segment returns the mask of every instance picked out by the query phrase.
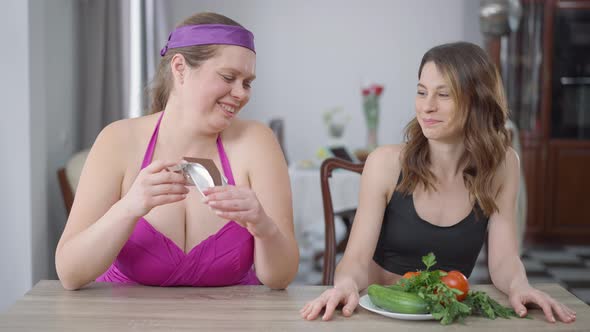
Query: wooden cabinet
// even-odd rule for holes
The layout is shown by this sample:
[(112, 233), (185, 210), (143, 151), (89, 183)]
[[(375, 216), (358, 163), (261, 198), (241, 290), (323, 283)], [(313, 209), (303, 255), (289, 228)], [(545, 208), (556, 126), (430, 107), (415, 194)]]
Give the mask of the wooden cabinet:
[(590, 142), (578, 142), (570, 140), (550, 140), (547, 174), (548, 183), (546, 193), (546, 207), (545, 228), (552, 235), (577, 241), (588, 241), (590, 237)]
[(512, 116), (520, 128), (522, 145), (521, 162), (524, 171), (528, 197), (527, 220), (527, 240), (534, 242), (577, 243), (590, 244), (590, 1), (529, 0), (523, 2), (523, 19), (520, 31), (509, 36), (507, 66), (503, 70)]

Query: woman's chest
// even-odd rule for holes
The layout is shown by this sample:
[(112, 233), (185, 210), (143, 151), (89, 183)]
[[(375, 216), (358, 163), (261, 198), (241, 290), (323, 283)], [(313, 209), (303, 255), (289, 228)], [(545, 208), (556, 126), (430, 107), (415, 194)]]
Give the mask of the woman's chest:
[(149, 223), (161, 233), (167, 237), (186, 253), (210, 236), (215, 234), (229, 221), (219, 217), (205, 204), (202, 201), (203, 196), (196, 188), (191, 186), (187, 197), (182, 201), (175, 203), (159, 206), (151, 210), (144, 218)]
[[(173, 242), (187, 254), (192, 249), (209, 237), (219, 232), (229, 221), (221, 218), (207, 205), (203, 201), (204, 196), (200, 192), (195, 186), (188, 186), (189, 192), (184, 200), (174, 203), (166, 204), (155, 207), (142, 218), (159, 232)], [(242, 182), (241, 175), (238, 175), (240, 183)]]
[(410, 198), (413, 200), (413, 205), (417, 215), (422, 219), (434, 225), (439, 226), (446, 227), (454, 225), (458, 223), (467, 217), (473, 209), (473, 202), (467, 189), (466, 188), (446, 188), (433, 191), (416, 190)]

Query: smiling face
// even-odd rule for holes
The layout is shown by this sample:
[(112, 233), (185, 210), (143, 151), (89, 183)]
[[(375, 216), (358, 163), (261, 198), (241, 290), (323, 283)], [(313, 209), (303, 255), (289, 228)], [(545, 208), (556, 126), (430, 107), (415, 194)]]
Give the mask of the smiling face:
[[(255, 53), (248, 49), (238, 46), (219, 46), (217, 55), (205, 61), (196, 68), (186, 65), (182, 58), (172, 61), (172, 65), (175, 71), (175, 80), (181, 107), (188, 118), (205, 123), (212, 129), (216, 131), (221, 131), (230, 125), (231, 121), (246, 104), (250, 100), (251, 84), (255, 77)], [(183, 62), (185, 66), (175, 66), (176, 61)]]
[(424, 136), (430, 140), (435, 140), (449, 142), (454, 142), (462, 138), (462, 128), (458, 108), (452, 94), (450, 85), (439, 70), (434, 62), (427, 62), (422, 69), (417, 87), (417, 92), (415, 102), (415, 107), (416, 117), (421, 128)]

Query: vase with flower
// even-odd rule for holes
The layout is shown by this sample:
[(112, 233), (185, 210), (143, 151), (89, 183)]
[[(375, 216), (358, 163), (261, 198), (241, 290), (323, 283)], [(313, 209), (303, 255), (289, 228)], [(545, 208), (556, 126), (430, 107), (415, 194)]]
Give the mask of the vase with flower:
[(371, 84), (368, 86), (362, 88), (363, 105), (363, 109), (367, 127), (367, 150), (374, 150), (377, 146), (377, 133), (379, 121), (380, 104), (379, 103), (380, 97), (384, 89), (384, 86), (379, 84)]

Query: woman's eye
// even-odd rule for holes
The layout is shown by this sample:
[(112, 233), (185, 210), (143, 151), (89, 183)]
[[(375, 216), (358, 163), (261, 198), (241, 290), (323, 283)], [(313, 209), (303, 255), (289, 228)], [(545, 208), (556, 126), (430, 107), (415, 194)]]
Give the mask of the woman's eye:
[(427, 94), (425, 93), (427, 92), (423, 91), (418, 90), (417, 93), (417, 94), (421, 96), (425, 96)]
[(249, 89), (251, 88), (251, 82), (244, 82), (243, 84), (244, 88)]
[(445, 98), (449, 97), (449, 94), (445, 93), (439, 93), (439, 96), (443, 98)]
[(221, 75), (225, 81), (229, 82), (233, 81), (233, 77), (229, 76)]

